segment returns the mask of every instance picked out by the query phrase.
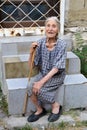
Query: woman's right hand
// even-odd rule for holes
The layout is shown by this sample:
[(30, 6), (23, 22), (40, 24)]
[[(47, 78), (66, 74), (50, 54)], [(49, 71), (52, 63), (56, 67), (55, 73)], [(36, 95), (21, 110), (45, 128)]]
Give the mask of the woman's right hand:
[(37, 42), (33, 42), (30, 48), (30, 54), (32, 54), (37, 46), (38, 46), (38, 43)]

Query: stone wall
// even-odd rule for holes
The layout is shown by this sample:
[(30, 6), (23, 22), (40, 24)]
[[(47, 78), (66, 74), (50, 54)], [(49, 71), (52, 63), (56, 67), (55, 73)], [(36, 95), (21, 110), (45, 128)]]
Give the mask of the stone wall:
[(66, 0), (66, 10), (65, 8), (66, 12), (65, 10), (66, 14), (65, 17), (66, 25), (69, 26), (87, 26), (87, 16), (86, 18), (87, 14), (87, 0)]

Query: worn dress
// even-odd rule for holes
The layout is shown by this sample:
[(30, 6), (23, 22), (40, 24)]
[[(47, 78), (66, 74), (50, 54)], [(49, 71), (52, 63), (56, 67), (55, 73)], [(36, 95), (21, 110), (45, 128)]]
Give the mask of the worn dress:
[(34, 62), (35, 65), (39, 65), (40, 66), (40, 70), (39, 74), (32, 78), (32, 79), (29, 86), (29, 90), (28, 93), (30, 97), (32, 93), (32, 91), (33, 83), (40, 80), (43, 77), (53, 68), (58, 68), (59, 71), (49, 80), (42, 86), (38, 95), (37, 94), (38, 100), (38, 102), (41, 103), (54, 103), (56, 99), (55, 98), (56, 93), (58, 88), (62, 85), (65, 77), (65, 73), (66, 57), (66, 45), (65, 41), (61, 40), (62, 39), (57, 39), (56, 45), (54, 49), (51, 51), (48, 50), (46, 46), (46, 38), (43, 38), (38, 41), (37, 41), (39, 46), (37, 48), (35, 57)]

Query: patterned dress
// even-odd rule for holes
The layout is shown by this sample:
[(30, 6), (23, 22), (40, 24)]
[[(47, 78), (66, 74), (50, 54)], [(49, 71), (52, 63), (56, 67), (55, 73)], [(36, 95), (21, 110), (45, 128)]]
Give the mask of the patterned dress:
[(38, 43), (39, 46), (37, 48), (35, 57), (34, 61), (35, 65), (39, 65), (40, 66), (40, 70), (39, 74), (32, 78), (31, 83), (30, 81), (29, 96), (31, 96), (32, 92), (33, 83), (36, 81), (38, 81), (43, 77), (53, 68), (58, 68), (58, 70), (59, 70), (57, 74), (56, 74), (42, 86), (38, 95), (38, 101), (41, 103), (54, 103), (55, 101), (55, 97), (57, 90), (63, 83), (65, 77), (65, 73), (66, 57), (66, 45), (65, 41), (61, 40), (62, 39), (57, 39), (57, 42), (55, 48), (51, 51), (48, 50), (46, 46), (46, 38), (43, 38), (39, 40)]

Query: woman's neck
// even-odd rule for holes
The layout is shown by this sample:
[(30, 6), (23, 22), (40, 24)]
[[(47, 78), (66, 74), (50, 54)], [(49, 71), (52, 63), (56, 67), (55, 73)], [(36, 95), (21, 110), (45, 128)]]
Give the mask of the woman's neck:
[(47, 38), (47, 43), (52, 44), (50, 43), (55, 43), (57, 39), (53, 38)]
[(53, 39), (51, 39), (50, 37), (48, 40), (47, 38), (46, 47), (47, 47), (49, 51), (50, 50), (54, 49), (54, 48), (56, 44), (56, 39), (51, 38)]

